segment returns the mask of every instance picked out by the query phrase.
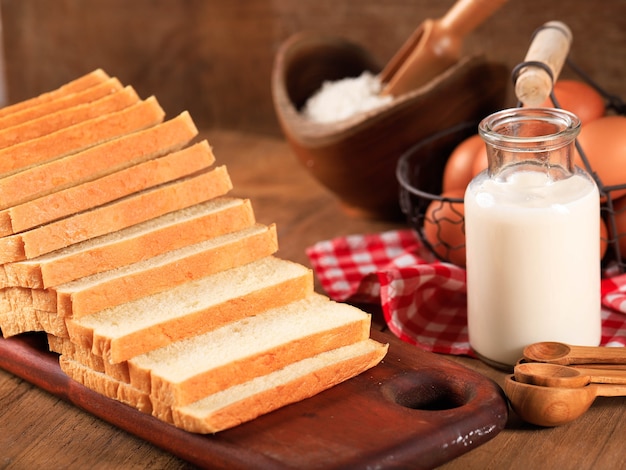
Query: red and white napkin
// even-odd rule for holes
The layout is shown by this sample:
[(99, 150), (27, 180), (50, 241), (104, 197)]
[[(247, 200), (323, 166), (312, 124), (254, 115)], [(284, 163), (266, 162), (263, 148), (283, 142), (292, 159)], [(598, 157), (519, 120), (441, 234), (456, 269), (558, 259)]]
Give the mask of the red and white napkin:
[[(307, 255), (318, 278), (329, 297), (338, 301), (379, 304), (382, 308), (387, 325), (396, 336), (421, 348), (432, 352), (459, 355), (473, 355), (468, 340), (467, 326), (465, 270), (455, 265), (438, 261), (420, 242), (414, 230), (406, 229), (366, 235), (352, 235), (319, 242), (307, 249)], [(601, 345), (626, 346), (626, 273), (602, 279), (602, 310), (603, 328)]]

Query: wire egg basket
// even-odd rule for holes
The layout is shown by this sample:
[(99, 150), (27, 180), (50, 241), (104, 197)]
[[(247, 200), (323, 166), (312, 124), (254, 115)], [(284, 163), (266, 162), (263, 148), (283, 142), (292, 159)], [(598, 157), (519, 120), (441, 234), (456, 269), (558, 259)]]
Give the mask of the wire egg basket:
[[(444, 220), (448, 224), (456, 225), (455, 229), (464, 234), (463, 198), (441, 196), (443, 174), (448, 157), (460, 142), (477, 133), (479, 122), (468, 122), (438, 133), (412, 147), (400, 157), (396, 169), (396, 174), (400, 189), (400, 206), (409, 223), (416, 231), (423, 245), (441, 261), (453, 263), (460, 258), (464, 258), (465, 244), (456, 238), (452, 241), (440, 236), (440, 232), (426, 236), (425, 226), (437, 226)], [(626, 239), (626, 233), (619, 233), (616, 221), (618, 217), (626, 217), (626, 207), (617, 209), (615, 205), (617, 192), (626, 189), (626, 183), (612, 186), (605, 186), (590, 164), (577, 139), (575, 144), (586, 171), (590, 174), (597, 184), (602, 200), (600, 211), (606, 228), (606, 233), (598, 238), (608, 245), (602, 263), (605, 270), (612, 273), (626, 273), (626, 254), (619, 244)], [(606, 102), (606, 110), (619, 115), (626, 115), (626, 104), (617, 96), (609, 94), (586, 74), (568, 58), (565, 64), (585, 82), (599, 92)], [(529, 63), (520, 63), (512, 72), (514, 83), (518, 71)], [(445, 219), (429, 220), (429, 214), (445, 214)], [(560, 106), (552, 90), (550, 97), (554, 106)]]

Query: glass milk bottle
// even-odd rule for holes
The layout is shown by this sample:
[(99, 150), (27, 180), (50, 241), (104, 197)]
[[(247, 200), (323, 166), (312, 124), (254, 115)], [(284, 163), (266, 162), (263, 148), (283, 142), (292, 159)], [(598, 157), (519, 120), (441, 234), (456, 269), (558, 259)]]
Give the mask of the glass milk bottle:
[(474, 178), (465, 192), (465, 217), (467, 268), (468, 326), (470, 346), (484, 361), (498, 367), (510, 369), (522, 356), (523, 348), (531, 343), (543, 341), (558, 341), (576, 345), (598, 346), (601, 338), (600, 287), (600, 206), (598, 189), (592, 178), (573, 164), (575, 152), (574, 141), (580, 130), (580, 121), (575, 115), (559, 109), (541, 108), (516, 108), (498, 112), (484, 119), (479, 126), (479, 133), (487, 145), (488, 168)]

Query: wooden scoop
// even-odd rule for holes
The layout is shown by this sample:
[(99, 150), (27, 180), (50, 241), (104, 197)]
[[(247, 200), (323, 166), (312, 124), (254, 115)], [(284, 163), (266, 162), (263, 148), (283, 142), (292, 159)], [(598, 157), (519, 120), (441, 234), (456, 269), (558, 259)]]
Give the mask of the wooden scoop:
[(591, 383), (618, 384), (622, 384), (626, 385), (626, 371), (622, 370), (608, 370), (567, 366), (556, 364), (533, 362), (516, 365), (514, 369), (514, 376), (517, 381), (529, 384), (552, 387), (567, 387), (572, 388), (583, 387)]
[(566, 365), (577, 364), (626, 364), (626, 348), (620, 347), (603, 347), (573, 346), (557, 342), (541, 342), (528, 345), (523, 352), (523, 356), (525, 360), (533, 362), (543, 362)]
[(578, 418), (588, 410), (597, 396), (626, 396), (626, 385), (593, 384), (577, 388), (547, 387), (523, 383), (516, 381), (514, 376), (510, 375), (505, 379), (504, 388), (505, 393), (509, 399), (512, 408), (524, 421), (541, 426), (550, 427), (566, 424)]
[(564, 23), (557, 21), (549, 21), (536, 31), (524, 61), (515, 79), (515, 91), (517, 98), (523, 105), (528, 107), (539, 106), (548, 98), (559, 75), (569, 52), (572, 40), (572, 34), (569, 28)]
[(387, 95), (398, 96), (422, 86), (458, 62), (461, 56), (463, 39), (504, 4), (507, 0), (458, 0), (443, 18), (436, 20), (426, 19), (396, 53), (382, 71), (379, 76), (383, 84), (381, 95)]

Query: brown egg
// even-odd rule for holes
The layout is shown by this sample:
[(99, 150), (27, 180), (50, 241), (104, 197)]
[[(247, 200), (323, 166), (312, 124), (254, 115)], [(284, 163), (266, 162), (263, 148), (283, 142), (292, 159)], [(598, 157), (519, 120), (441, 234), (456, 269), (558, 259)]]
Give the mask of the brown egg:
[[(564, 80), (558, 80), (554, 86), (553, 92), (560, 107), (577, 115), (583, 125), (605, 115), (605, 103), (603, 97), (591, 86), (584, 82), (576, 80)], [(545, 107), (555, 107), (550, 97), (540, 106)]]
[(459, 189), (464, 190), (474, 176), (473, 171), (473, 163), (477, 152), (485, 145), (481, 137), (477, 133), (467, 138), (457, 145), (447, 160), (444, 170), (442, 186), (442, 191), (445, 192), (452, 190)]
[[(465, 256), (464, 207), (463, 202), (457, 202), (434, 200), (429, 205), (426, 210), (423, 228), (423, 233), (425, 238), (431, 246), (434, 252), (442, 259), (464, 268), (466, 263)], [(464, 190), (452, 190), (441, 195), (442, 197), (462, 200), (464, 196)]]
[[(599, 118), (582, 126), (578, 141), (591, 166), (592, 170), (598, 175), (604, 187), (622, 185), (626, 185), (626, 116), (612, 115)], [(626, 193), (626, 189), (615, 189), (612, 193), (613, 198), (617, 199)], [(582, 168), (586, 168), (578, 152), (576, 152), (575, 163)]]

